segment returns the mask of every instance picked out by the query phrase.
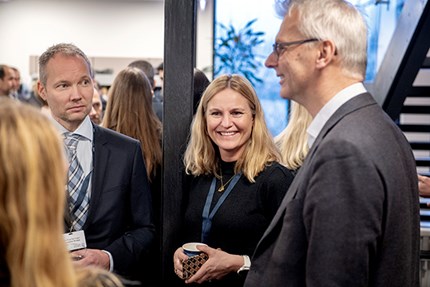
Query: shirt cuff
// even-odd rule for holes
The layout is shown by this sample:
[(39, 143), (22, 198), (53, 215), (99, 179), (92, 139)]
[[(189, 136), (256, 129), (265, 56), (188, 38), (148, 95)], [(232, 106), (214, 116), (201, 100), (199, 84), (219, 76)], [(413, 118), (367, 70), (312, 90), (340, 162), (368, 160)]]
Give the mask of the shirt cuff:
[(105, 250), (100, 250), (105, 253), (109, 256), (110, 265), (108, 266), (110, 266), (109, 271), (113, 271), (114, 267), (113, 257), (112, 257), (111, 253)]

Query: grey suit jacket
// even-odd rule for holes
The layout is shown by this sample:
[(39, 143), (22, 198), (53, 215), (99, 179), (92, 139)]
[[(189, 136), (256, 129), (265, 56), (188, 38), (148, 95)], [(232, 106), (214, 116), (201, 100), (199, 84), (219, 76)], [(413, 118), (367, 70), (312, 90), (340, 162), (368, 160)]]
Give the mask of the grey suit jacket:
[(324, 126), (295, 178), (274, 218), (259, 243), (252, 258), (252, 266), (245, 283), (245, 287), (262, 286), (373, 286), (407, 287), (419, 285), (419, 251), (420, 231), (419, 202), (415, 161), (409, 144), (400, 130), (375, 102), (370, 94), (362, 94), (350, 100), (340, 107)]

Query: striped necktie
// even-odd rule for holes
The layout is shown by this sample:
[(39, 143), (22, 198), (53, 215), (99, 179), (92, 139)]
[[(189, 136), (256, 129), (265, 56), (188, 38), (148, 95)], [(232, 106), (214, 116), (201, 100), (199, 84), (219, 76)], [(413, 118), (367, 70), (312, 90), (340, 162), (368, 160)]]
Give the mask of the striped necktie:
[(85, 177), (83, 169), (77, 157), (77, 144), (83, 137), (79, 135), (68, 132), (64, 134), (64, 141), (67, 148), (69, 161), (68, 180), (67, 189), (69, 197), (69, 209), (71, 218), (72, 230), (81, 230), (87, 217), (89, 205), (89, 194), (87, 191), (89, 182), (90, 174)]

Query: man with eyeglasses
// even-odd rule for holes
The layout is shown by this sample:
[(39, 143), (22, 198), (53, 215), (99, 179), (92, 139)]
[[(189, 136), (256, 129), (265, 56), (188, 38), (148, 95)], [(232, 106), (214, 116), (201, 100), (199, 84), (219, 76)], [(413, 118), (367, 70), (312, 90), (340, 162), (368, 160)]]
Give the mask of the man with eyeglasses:
[(404, 287), (419, 286), (420, 223), (418, 190), (415, 161), (409, 144), (401, 131), (374, 100), (363, 85), (367, 56), (367, 28), (363, 17), (355, 7), (343, 0), (292, 0), (288, 1), (278, 1), (284, 17), (272, 52), (266, 60), (266, 66), (274, 69), (280, 80), (281, 96), (297, 102), (305, 107), (314, 119), (307, 130), (310, 150), (270, 225), (261, 239), (253, 255), (251, 268), (244, 287), (271, 286), (377, 286)]

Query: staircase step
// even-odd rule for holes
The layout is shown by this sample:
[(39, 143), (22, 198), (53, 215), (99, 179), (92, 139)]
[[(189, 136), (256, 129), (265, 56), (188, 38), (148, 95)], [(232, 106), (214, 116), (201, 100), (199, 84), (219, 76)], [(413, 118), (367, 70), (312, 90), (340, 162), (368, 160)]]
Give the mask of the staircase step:
[(419, 166), (430, 166), (430, 157), (417, 157), (419, 158), (415, 158), (416, 162), (416, 165)]
[(430, 132), (430, 125), (409, 124), (399, 124), (400, 129), (404, 132), (423, 132), (427, 133)]
[(415, 86), (417, 87), (412, 87), (408, 93), (408, 97), (430, 97), (430, 86)]
[(426, 57), (423, 62), (422, 68), (430, 68), (430, 57)]
[(411, 148), (414, 150), (430, 150), (430, 142), (410, 142)]
[(401, 113), (416, 114), (430, 114), (430, 106), (424, 105), (406, 105), (402, 107), (401, 112)]

